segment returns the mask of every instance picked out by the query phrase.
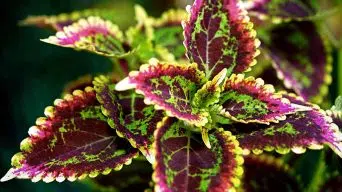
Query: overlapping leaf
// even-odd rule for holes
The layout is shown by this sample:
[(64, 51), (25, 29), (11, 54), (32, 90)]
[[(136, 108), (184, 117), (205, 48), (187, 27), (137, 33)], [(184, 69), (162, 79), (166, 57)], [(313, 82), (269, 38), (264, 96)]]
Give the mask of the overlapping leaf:
[(111, 172), (111, 173), (107, 175), (99, 176), (91, 180), (90, 183), (94, 191), (108, 191), (114, 192), (118, 191), (123, 192), (142, 191), (150, 187), (151, 178), (153, 171), (151, 164), (149, 162), (141, 160), (133, 160), (132, 163), (128, 166), (123, 167), (120, 171)]
[(135, 15), (137, 22), (138, 23), (134, 26), (129, 28), (126, 32), (126, 37), (128, 42), (130, 46), (137, 50), (136, 51), (135, 53), (142, 62), (146, 62), (153, 57), (157, 57), (157, 54), (155, 52), (152, 41), (153, 31), (153, 26), (152, 28), (153, 20), (149, 18), (146, 12), (143, 7), (136, 5), (135, 8)]
[(249, 12), (251, 16), (255, 16), (263, 20), (267, 19), (271, 19), (273, 22), (278, 23), (282, 21), (296, 20), (300, 20), (306, 18), (315, 14), (315, 10), (311, 0), (280, 0), (282, 1), (274, 0), (250, 0), (245, 2), (244, 1), (244, 6)]
[[(94, 76), (89, 74), (81, 76), (80, 77), (66, 84), (63, 90), (63, 94), (62, 95), (68, 94), (72, 94), (75, 90), (83, 90), (87, 87), (93, 87)], [(112, 73), (108, 75), (108, 78), (110, 82), (114, 83), (118, 82), (120, 78), (119, 75), (115, 73)]]
[(238, 143), (230, 132), (226, 132), (221, 129), (215, 131), (209, 135), (209, 140), (212, 145), (211, 149), (207, 148), (201, 140), (201, 136), (189, 130), (183, 123), (174, 118), (167, 118), (159, 125), (155, 135), (156, 162), (154, 163), (155, 171), (153, 177), (156, 183), (155, 191), (163, 191), (167, 192), (176, 191), (227, 191), (236, 187), (240, 184), (239, 178), (243, 172), (241, 165), (243, 161), (241, 154), (241, 150), (238, 146)]
[(93, 79), (92, 75), (88, 74), (80, 77), (73, 81), (72, 81), (65, 85), (63, 92), (63, 95), (67, 94), (71, 94), (76, 90), (83, 90), (87, 87), (92, 87), (92, 83)]
[(305, 152), (306, 148), (315, 149), (322, 149), (324, 144), (329, 145), (337, 154), (341, 156), (342, 143), (341, 142), (342, 139), (341, 134), (336, 125), (332, 123), (331, 118), (326, 116), (324, 112), (317, 107), (303, 101), (303, 99), (294, 95), (284, 93), (283, 96), (289, 99), (293, 103), (305, 106), (311, 106), (314, 110), (308, 111), (297, 112), (291, 115), (287, 115), (286, 120), (281, 121), (278, 123), (271, 123), (270, 125), (252, 124), (238, 124), (225, 126), (226, 128), (236, 134), (241, 146), (247, 153), (252, 150), (256, 154), (260, 153), (264, 150), (275, 150), (280, 153), (286, 153), (291, 150), (296, 153), (301, 153)]
[(169, 53), (173, 55), (175, 60), (185, 59), (185, 48), (183, 44), (184, 38), (183, 33), (183, 29), (181, 24), (183, 20), (187, 19), (187, 12), (183, 10), (171, 10), (164, 13), (160, 19), (154, 20), (153, 24), (154, 32), (153, 36), (153, 40), (156, 45), (156, 49), (166, 48)]
[(42, 41), (59, 46), (73, 48), (79, 50), (84, 50), (106, 56), (123, 56), (128, 53), (127, 47), (123, 41), (123, 35), (117, 26), (111, 23), (110, 21), (101, 19), (100, 17), (94, 17), (92, 16), (84, 19), (81, 19), (77, 22), (64, 28), (63, 31), (57, 32), (55, 36), (51, 36), (46, 39), (42, 39)]
[(271, 30), (269, 40), (264, 41), (266, 46), (268, 47), (270, 56), (273, 61), (273, 65), (277, 71), (279, 78), (284, 80), (284, 83), (287, 88), (292, 88), (294, 91), (305, 99), (319, 104), (327, 94), (328, 90), (328, 86), (331, 82), (332, 61), (329, 50), (319, 33), (317, 28), (312, 22), (291, 22), (278, 26)]
[(176, 117), (198, 126), (202, 126), (208, 122), (206, 112), (201, 112), (191, 106), (191, 98), (205, 81), (204, 74), (200, 71), (197, 70), (196, 64), (188, 65), (182, 65), (163, 63), (153, 59), (150, 64), (142, 65), (139, 72), (135, 71), (130, 73), (130, 75), (116, 85), (116, 90), (127, 90), (132, 88), (136, 88), (136, 92), (145, 96), (144, 102), (147, 104), (153, 104), (158, 109), (162, 109), (166, 111), (167, 115)]
[(116, 14), (113, 10), (107, 10), (101, 9), (103, 10), (95, 9), (87, 9), (89, 10), (75, 11), (71, 13), (64, 13), (57, 15), (53, 15), (49, 16), (45, 15), (34, 16), (30, 16), (23, 20), (18, 24), (26, 26), (31, 26), (31, 25), (43, 28), (48, 28), (57, 31), (62, 31), (64, 27), (68, 26), (82, 18), (86, 18), (90, 16), (98, 16), (104, 19), (106, 19), (110, 20), (117, 15)]
[(98, 98), (102, 105), (104, 114), (109, 118), (108, 122), (111, 127), (116, 129), (118, 135), (127, 139), (131, 143), (133, 147), (138, 148), (147, 158), (151, 162), (153, 162), (153, 155), (151, 150), (151, 146), (154, 140), (153, 134), (156, 128), (157, 123), (164, 117), (164, 113), (160, 111), (155, 110), (153, 106), (148, 106), (143, 102), (143, 98), (142, 96), (130, 91), (124, 92), (118, 92), (114, 90), (115, 84), (111, 84), (107, 78), (102, 76), (95, 79), (94, 83)]
[(331, 109), (326, 111), (328, 115), (332, 118), (334, 123), (338, 126), (341, 131), (342, 129), (342, 96), (340, 96), (336, 99), (335, 104)]
[(255, 39), (256, 32), (253, 29), (253, 24), (249, 22), (249, 18), (245, 15), (246, 11), (240, 8), (236, 0), (196, 0), (193, 5), (189, 10), (190, 14), (190, 19), (184, 25), (184, 29), (185, 39), (184, 43), (186, 48), (189, 59), (199, 65), (199, 69), (205, 72), (208, 78), (215, 75), (225, 68), (228, 68), (228, 76), (232, 73), (240, 73), (248, 70), (251, 66), (256, 64), (254, 58), (258, 53), (257, 48), (261, 42)]
[(283, 97), (278, 93), (276, 93), (272, 85), (264, 85), (264, 81), (261, 79), (256, 79), (252, 77), (244, 78), (244, 75), (237, 75), (233, 74), (225, 83), (221, 95), (219, 104), (222, 106), (221, 114), (229, 118), (239, 122), (246, 123), (255, 122), (259, 123), (268, 124), (271, 122), (278, 122), (285, 119), (287, 114), (291, 114), (297, 111), (301, 111), (310, 110), (309, 108), (295, 104), (291, 104), (289, 100)]
[(267, 155), (263, 155), (259, 156), (249, 155), (244, 158), (244, 175), (242, 181), (242, 187), (244, 191), (253, 191), (274, 192), (272, 191), (286, 192), (290, 191), (294, 192), (298, 192), (302, 191), (300, 184), (298, 180), (293, 174), (288, 165), (284, 164), (281, 160)]
[(50, 182), (56, 179), (60, 182), (66, 179), (71, 181), (89, 176), (94, 177), (101, 173), (107, 173), (112, 169), (121, 169), (124, 163), (129, 163), (133, 157), (138, 156), (138, 151), (130, 146), (127, 141), (118, 137), (113, 129), (108, 126), (105, 116), (101, 112), (100, 105), (96, 99), (95, 92), (92, 88), (88, 87), (84, 91), (74, 91), (73, 95), (67, 94), (63, 100), (55, 100), (55, 107), (47, 107), (45, 111), (46, 118), (38, 118), (36, 122), (36, 126), (31, 127), (29, 131), (30, 137), (23, 140), (20, 147), (22, 152), (13, 156), (12, 161), (13, 168), (3, 177), (1, 181), (5, 181), (15, 177), (20, 178), (28, 178), (38, 182), (41, 179), (46, 182)]

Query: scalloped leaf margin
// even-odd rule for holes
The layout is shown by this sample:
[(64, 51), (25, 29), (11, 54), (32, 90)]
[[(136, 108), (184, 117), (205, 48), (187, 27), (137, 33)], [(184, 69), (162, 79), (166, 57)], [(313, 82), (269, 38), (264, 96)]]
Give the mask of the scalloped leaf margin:
[(130, 164), (132, 158), (138, 157), (138, 151), (130, 146), (128, 142), (118, 137), (115, 133), (108, 125), (102, 113), (93, 88), (88, 87), (83, 91), (77, 90), (70, 94), (65, 95), (64, 99), (58, 99), (54, 101), (55, 107), (50, 106), (46, 108), (44, 113), (46, 117), (37, 118), (36, 126), (32, 126), (29, 130), (30, 137), (23, 140), (20, 145), (21, 151), (12, 157), (12, 167), (8, 172), (1, 180), (3, 182), (15, 178), (20, 178), (31, 179), (34, 183), (41, 179), (45, 182), (51, 182), (55, 180), (61, 182), (67, 179), (71, 181), (78, 179), (82, 179), (88, 176), (95, 177), (99, 174), (108, 174), (112, 169), (116, 170), (120, 170), (124, 164)]

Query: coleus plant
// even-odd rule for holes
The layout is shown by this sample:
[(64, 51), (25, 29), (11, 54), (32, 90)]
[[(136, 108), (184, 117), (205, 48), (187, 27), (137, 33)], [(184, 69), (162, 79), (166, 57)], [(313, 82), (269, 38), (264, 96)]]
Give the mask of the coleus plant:
[[(155, 191), (217, 191), (252, 190), (256, 185), (251, 182), (263, 170), (275, 170), (282, 174), (286, 183), (298, 189), (294, 178), (284, 174), (288, 169), (272, 157), (250, 155), (250, 151), (256, 155), (266, 151), (304, 153), (306, 149), (322, 149), (325, 144), (333, 149), (337, 155), (342, 156), (342, 135), (337, 126), (327, 114), (337, 114), (332, 112), (327, 113), (308, 101), (315, 101), (323, 83), (329, 81), (329, 75), (319, 76), (317, 83), (310, 81), (320, 73), (313, 70), (318, 66), (330, 73), (329, 57), (318, 33), (306, 33), (308, 29), (316, 29), (312, 23), (296, 23), (310, 15), (292, 9), (284, 15), (285, 5), (277, 4), (276, 11), (268, 9), (268, 4), (274, 1), (256, 1), (250, 4), (244, 4), (234, 0), (197, 0), (185, 10), (169, 10), (159, 19), (150, 18), (141, 7), (136, 7), (137, 25), (128, 29), (125, 34), (110, 20), (113, 15), (110, 10), (90, 10), (55, 16), (28, 17), (22, 24), (47, 27), (57, 31), (56, 35), (41, 41), (64, 47), (87, 51), (107, 57), (114, 62), (114, 72), (94, 77), (83, 78), (67, 87), (63, 99), (56, 99), (53, 105), (45, 109), (45, 117), (38, 118), (35, 125), (29, 129), (29, 137), (23, 140), (20, 146), (21, 151), (12, 157), (12, 167), (0, 181), (5, 181), (15, 178), (26, 178), (35, 182), (42, 180), (46, 182), (83, 179), (88, 176), (94, 178), (101, 174), (118, 178), (114, 184), (117, 190), (130, 188), (121, 182), (134, 185), (147, 183), (140, 179), (151, 172), (143, 165), (136, 165), (131, 169), (121, 169), (124, 165), (129, 166), (134, 158), (145, 159), (153, 165), (153, 186)], [(246, 9), (257, 14), (259, 19), (267, 16), (278, 22), (293, 22), (293, 30), (285, 31), (289, 23), (275, 27), (269, 34), (272, 40), (262, 39), (262, 48), (275, 62), (275, 67), (286, 84), (300, 95), (276, 90), (271, 84), (265, 84), (261, 78), (247, 77), (243, 74), (252, 70), (257, 63), (256, 58), (260, 53), (258, 49), (261, 42), (257, 38)], [(287, 35), (305, 37), (302, 52), (297, 52), (293, 58), (288, 48), (298, 45), (281, 39), (276, 35), (283, 34)], [(301, 68), (308, 70), (304, 80), (298, 79)], [(129, 178), (140, 174), (139, 179), (128, 182)], [(93, 182), (103, 183), (102, 176)], [(268, 182), (268, 189), (272, 189), (273, 182)], [(275, 179), (270, 175), (263, 181)], [(285, 48), (279, 48), (278, 44), (285, 44)], [(313, 55), (316, 50), (323, 54)]]

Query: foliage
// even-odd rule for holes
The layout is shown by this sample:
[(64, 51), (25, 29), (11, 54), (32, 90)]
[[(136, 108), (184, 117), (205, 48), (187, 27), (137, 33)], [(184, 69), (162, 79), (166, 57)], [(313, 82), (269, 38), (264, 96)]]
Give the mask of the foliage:
[[(63, 99), (58, 99), (44, 111), (45, 117), (37, 118), (36, 125), (29, 128), (29, 137), (23, 140), (20, 146), (21, 151), (12, 157), (12, 167), (1, 181), (17, 178), (31, 179), (34, 183), (41, 180), (46, 182), (94, 178), (90, 183), (102, 189), (108, 187), (112, 190), (131, 190), (141, 187), (153, 187), (155, 191), (226, 191), (230, 190), (275, 191), (278, 185), (286, 185), (285, 190), (298, 191), (304, 189), (292, 168), (283, 160), (272, 156), (272, 150), (282, 155), (292, 152), (299, 154), (305, 153), (307, 149), (322, 149), (325, 145), (330, 147), (338, 156), (342, 158), (342, 134), (339, 129), (342, 125), (342, 102), (340, 96), (330, 110), (325, 111), (317, 105), (322, 103), (332, 81), (332, 60), (330, 43), (321, 35), (319, 27), (314, 21), (319, 15), (311, 1), (290, 0), (284, 1), (258, 0), (241, 3), (236, 0), (195, 0), (192, 6), (187, 7), (187, 12), (182, 10), (169, 10), (159, 18), (149, 17), (142, 7), (136, 6), (136, 24), (123, 32), (111, 21), (114, 16), (110, 10), (88, 10), (55, 16), (32, 16), (22, 21), (22, 25), (34, 25), (55, 30), (56, 34), (41, 41), (81, 51), (86, 51), (106, 57), (113, 62), (114, 68), (112, 72), (95, 77), (86, 76), (71, 83), (65, 89)], [(259, 59), (260, 64), (256, 66), (259, 54), (273, 62), (274, 72), (281, 81), (277, 82), (273, 79), (270, 83), (277, 83), (275, 88), (260, 77), (269, 70), (265, 60)], [(330, 175), (327, 187), (334, 188), (342, 179), (334, 173)], [(328, 169), (318, 166), (313, 182)], [(295, 93), (278, 90), (278, 86), (293, 90)], [(142, 178), (153, 172), (152, 181)], [(320, 186), (310, 184), (310, 189), (318, 190)], [(152, 164), (153, 169), (145, 165), (146, 160)], [(323, 157), (318, 164), (322, 166)], [(116, 178), (116, 182), (108, 183)]]

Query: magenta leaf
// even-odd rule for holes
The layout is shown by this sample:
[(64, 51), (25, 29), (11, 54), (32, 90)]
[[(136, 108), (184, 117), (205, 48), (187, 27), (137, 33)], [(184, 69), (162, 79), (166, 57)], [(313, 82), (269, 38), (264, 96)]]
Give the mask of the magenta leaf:
[(56, 31), (62, 31), (64, 27), (68, 26), (82, 18), (86, 18), (90, 16), (96, 16), (101, 17), (101, 18), (110, 20), (117, 15), (116, 14), (113, 10), (109, 10), (101, 9), (103, 10), (95, 9), (87, 9), (89, 10), (76, 11), (69, 13), (64, 13), (57, 15), (52, 15), (48, 16), (46, 15), (30, 16), (20, 22), (19, 24), (25, 26), (36, 26), (42, 28), (47, 28)]
[(286, 119), (286, 115), (294, 113), (298, 111), (312, 110), (308, 107), (295, 104), (291, 104), (289, 100), (281, 97), (283, 96), (275, 91), (272, 85), (267, 84), (265, 85), (263, 80), (259, 78), (257, 79), (250, 77), (245, 78), (244, 75), (237, 75), (233, 74), (226, 82), (223, 89), (219, 103), (222, 107), (220, 114), (237, 122), (247, 123), (258, 122), (256, 123), (268, 124), (271, 122), (278, 122)]
[(300, 20), (311, 16), (315, 14), (315, 10), (310, 0), (280, 0), (282, 1), (274, 0), (252, 0), (244, 2), (244, 6), (248, 11), (250, 16), (255, 16), (262, 20), (269, 19), (276, 23), (283, 21), (296, 20)]
[(193, 6), (189, 9), (190, 13), (190, 18), (184, 25), (184, 31), (185, 39), (184, 44), (187, 49), (187, 55), (191, 61), (196, 63), (199, 65), (199, 69), (205, 72), (208, 78), (215, 75), (225, 68), (228, 68), (228, 76), (232, 73), (240, 73), (248, 70), (251, 66), (256, 64), (254, 57), (259, 53), (257, 49), (260, 43), (255, 37), (256, 33), (253, 29), (253, 24), (249, 22), (249, 18), (246, 15), (247, 12), (239, 7), (237, 0), (195, 0)]
[(143, 65), (140, 67), (140, 71), (134, 71), (130, 73), (128, 77), (123, 80), (116, 85), (116, 89), (121, 91), (135, 88), (137, 93), (145, 96), (144, 102), (147, 104), (153, 104), (158, 109), (165, 110), (168, 116), (174, 116), (189, 123), (198, 126), (204, 126), (208, 121), (206, 117), (209, 115), (205, 112), (201, 112), (191, 106), (191, 99), (196, 92), (205, 81), (204, 74), (198, 70), (196, 64), (188, 65), (183, 65), (162, 63), (154, 59), (152, 59), (149, 64)]
[(340, 132), (330, 117), (326, 116), (324, 111), (320, 110), (318, 107), (306, 102), (301, 98), (291, 94), (285, 94), (284, 92), (283, 96), (290, 100), (293, 103), (305, 106), (311, 106), (313, 110), (307, 111), (297, 112), (291, 115), (287, 115), (286, 119), (277, 123), (271, 123), (270, 125), (252, 124), (235, 124), (226, 126), (227, 130), (233, 131), (237, 137), (241, 147), (248, 153), (252, 151), (256, 154), (260, 153), (264, 150), (268, 151), (275, 150), (282, 154), (288, 153), (291, 150), (296, 153), (305, 153), (306, 148), (315, 149), (319, 149), (323, 148), (323, 145), (329, 145), (337, 154), (341, 156), (342, 144), (342, 137)]
[(184, 38), (183, 33), (183, 29), (181, 23), (186, 19), (188, 15), (185, 10), (170, 10), (162, 14), (161, 18), (154, 20), (153, 25), (154, 31), (153, 36), (153, 40), (156, 45), (156, 49), (166, 48), (169, 53), (173, 55), (175, 60), (185, 59), (185, 48), (183, 44)]
[(156, 139), (155, 143), (156, 157), (156, 161), (154, 165), (155, 169), (153, 176), (155, 183), (155, 191), (163, 191), (167, 192), (176, 191), (227, 191), (239, 186), (240, 182), (239, 178), (243, 172), (241, 165), (243, 163), (243, 159), (241, 155), (241, 151), (235, 138), (230, 132), (225, 132), (222, 128), (215, 131), (209, 135), (209, 140), (212, 145), (211, 149), (207, 148), (201, 140), (201, 135), (190, 131), (184, 123), (174, 118), (167, 118), (159, 124), (155, 135)]
[(323, 39), (318, 32), (318, 29), (313, 22), (291, 22), (275, 27), (270, 33), (270, 41), (265, 41), (265, 47), (268, 47), (270, 56), (273, 61), (273, 65), (277, 71), (278, 77), (284, 81), (286, 88), (292, 89), (299, 95), (305, 99), (319, 104), (328, 93), (328, 87), (332, 81), (331, 75), (332, 67), (332, 59), (330, 55), (329, 47), (325, 44)]
[(125, 166), (119, 171), (112, 172), (107, 175), (102, 175), (90, 180), (90, 184), (94, 190), (92, 191), (118, 191), (123, 192), (142, 191), (150, 187), (151, 178), (153, 171), (151, 164), (149, 162), (140, 160), (133, 160), (129, 166)]
[(12, 161), (12, 168), (0, 181), (6, 181), (16, 177), (19, 178), (28, 178), (35, 182), (41, 179), (46, 182), (50, 182), (54, 180), (61, 182), (67, 179), (71, 181), (84, 178), (88, 175), (94, 177), (101, 173), (107, 173), (112, 169), (121, 169), (124, 163), (129, 163), (132, 159), (138, 155), (138, 151), (130, 146), (127, 141), (118, 137), (113, 129), (108, 126), (105, 116), (101, 112), (100, 105), (96, 99), (95, 91), (89, 87), (82, 91), (74, 91), (73, 95), (67, 94), (62, 101), (60, 98), (55, 101), (55, 107), (47, 107), (44, 113), (47, 117), (37, 119), (36, 123), (37, 125), (30, 128), (29, 133), (30, 137), (23, 140), (20, 147), (22, 151), (13, 156)]
[(73, 24), (66, 27), (61, 31), (57, 32), (55, 36), (51, 36), (46, 39), (42, 39), (42, 41), (59, 46), (73, 48), (77, 50), (84, 50), (95, 53), (101, 55), (112, 57), (116, 56), (117, 57), (123, 56), (129, 53), (127, 50), (125, 50), (126, 47), (123, 41), (123, 35), (117, 26), (111, 23), (110, 21), (101, 19), (100, 17), (91, 17), (93, 16), (83, 19), (81, 19)]
[(256, 191), (271, 192), (275, 191), (280, 192), (289, 192), (287, 191), (299, 192), (303, 190), (297, 178), (293, 175), (292, 171), (287, 164), (286, 164), (280, 159), (274, 158), (273, 156), (265, 155), (256, 156), (252, 155), (244, 156), (244, 175), (242, 181), (242, 188), (246, 191)]
[(98, 99), (102, 105), (104, 114), (108, 117), (108, 122), (111, 127), (116, 129), (117, 134), (127, 139), (133, 147), (138, 148), (146, 157), (151, 162), (153, 162), (153, 154), (151, 148), (154, 138), (153, 134), (156, 128), (158, 122), (162, 120), (165, 115), (163, 112), (155, 110), (154, 106), (145, 104), (142, 96), (131, 91), (121, 92), (114, 91), (115, 84), (111, 84), (107, 78), (102, 76), (95, 79), (94, 83)]

